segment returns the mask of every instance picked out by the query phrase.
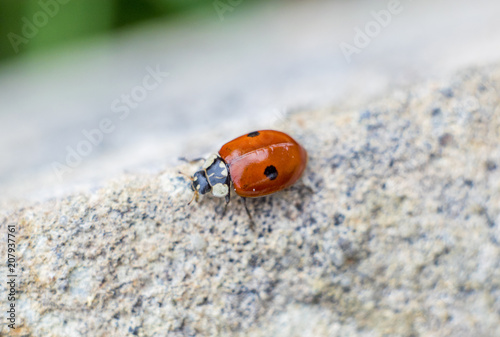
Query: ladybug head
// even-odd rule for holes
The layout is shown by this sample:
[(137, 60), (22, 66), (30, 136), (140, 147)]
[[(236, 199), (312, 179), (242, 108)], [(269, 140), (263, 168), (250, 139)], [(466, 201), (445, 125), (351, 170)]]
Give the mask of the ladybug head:
[(194, 174), (192, 178), (191, 189), (196, 193), (198, 193), (202, 195), (207, 193), (211, 191), (211, 187), (207, 178), (204, 170), (200, 170)]
[(210, 192), (216, 197), (226, 197), (228, 200), (230, 182), (229, 171), (227, 166), (220, 156), (213, 154), (207, 158), (201, 170), (197, 171), (191, 178), (191, 188), (194, 192), (193, 198), (190, 202), (191, 203), (194, 198), (197, 198), (199, 194), (203, 195)]

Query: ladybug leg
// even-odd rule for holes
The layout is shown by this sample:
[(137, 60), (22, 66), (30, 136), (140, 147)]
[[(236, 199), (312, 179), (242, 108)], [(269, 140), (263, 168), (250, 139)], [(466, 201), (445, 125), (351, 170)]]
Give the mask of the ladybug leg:
[(229, 197), (230, 192), (229, 191), (227, 196), (226, 194), (225, 201), (226, 201), (225, 204), (224, 209), (222, 215), (221, 219), (222, 218), (225, 216), (228, 206), (228, 204), (230, 200), (230, 195)]
[(230, 203), (230, 197), (231, 185), (231, 181), (229, 177), (229, 175), (226, 181), (227, 186), (228, 184), (228, 193), (225, 197), (225, 205), (222, 215), (222, 219), (226, 213), (228, 206), (229, 201)]
[(228, 177), (226, 181), (226, 183), (228, 187), (228, 193), (225, 197), (226, 205), (226, 208), (229, 202), (230, 202), (231, 186), (231, 180), (229, 176)]
[(226, 203), (223, 210), (222, 214), (221, 219), (224, 218), (225, 215), (228, 207), (228, 203), (226, 201)]
[(220, 218), (223, 218), (225, 216), (228, 206), (229, 201), (230, 203), (230, 184), (229, 186), (228, 193), (225, 197), (225, 204), (224, 209), (222, 215), (222, 217)]
[(194, 191), (193, 196), (190, 201), (189, 201), (187, 205), (189, 205), (193, 202), (192, 201), (196, 199), (197, 203), (199, 198), (199, 193), (196, 191)]
[(255, 231), (255, 223), (251, 214), (247, 206), (246, 202), (246, 198), (244, 197), (242, 197), (244, 206), (248, 216), (249, 216), (250, 224), (250, 229), (253, 231)]
[(179, 157), (178, 160), (181, 161), (191, 164), (193, 164), (200, 161), (204, 160), (204, 158), (197, 158), (190, 160), (186, 159), (188, 158), (183, 157)]

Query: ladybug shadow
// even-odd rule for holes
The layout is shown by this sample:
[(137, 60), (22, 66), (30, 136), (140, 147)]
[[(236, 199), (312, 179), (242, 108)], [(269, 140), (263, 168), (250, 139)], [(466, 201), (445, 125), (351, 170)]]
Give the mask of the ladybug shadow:
[[(254, 198), (247, 198), (238, 196), (233, 192), (229, 202), (226, 203), (223, 199), (206, 196), (196, 200), (196, 204), (200, 207), (213, 207), (215, 214), (213, 218), (214, 221), (228, 219), (232, 221), (234, 216), (240, 216), (243, 208), (249, 219), (249, 228), (255, 232), (257, 228), (268, 226), (268, 231), (271, 231), (270, 224), (277, 216), (276, 207), (286, 208), (293, 205), (300, 213), (303, 213), (306, 206), (316, 191), (301, 180), (294, 185), (282, 191), (266, 196)], [(191, 178), (186, 174), (179, 172), (180, 176), (177, 178), (186, 182), (187, 186), (191, 186)], [(193, 198), (186, 206), (190, 205), (193, 200)]]
[[(244, 207), (250, 222), (250, 228), (253, 232), (258, 228), (263, 228), (267, 226), (270, 233), (270, 225), (278, 216), (278, 212), (276, 212), (276, 207), (283, 209), (289, 208), (291, 206), (295, 207), (300, 213), (304, 213), (306, 206), (310, 201), (315, 192), (311, 187), (303, 183), (298, 183), (282, 191), (266, 196), (254, 198), (246, 198), (237, 196), (232, 198), (233, 202), (237, 204), (239, 209), (239, 215)], [(223, 218), (229, 215), (232, 219), (232, 211), (237, 209), (226, 206), (230, 204), (222, 203), (216, 207), (216, 212)]]

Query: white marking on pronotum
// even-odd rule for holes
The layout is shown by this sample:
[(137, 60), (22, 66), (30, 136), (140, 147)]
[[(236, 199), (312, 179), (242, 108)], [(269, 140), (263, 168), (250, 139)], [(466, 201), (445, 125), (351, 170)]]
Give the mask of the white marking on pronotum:
[(221, 171), (221, 175), (224, 177), (227, 177), (228, 173), (226, 165), (222, 161), (219, 163), (219, 167), (224, 169)]
[(218, 183), (212, 187), (212, 194), (216, 197), (224, 197), (228, 194), (229, 190), (228, 185), (220, 183)]
[(211, 154), (206, 160), (202, 168), (204, 169), (208, 169), (218, 157), (218, 155), (216, 154)]

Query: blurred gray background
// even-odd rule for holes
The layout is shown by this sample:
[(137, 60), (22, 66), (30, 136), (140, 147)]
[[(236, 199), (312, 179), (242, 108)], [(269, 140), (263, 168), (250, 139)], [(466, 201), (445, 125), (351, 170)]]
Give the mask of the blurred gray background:
[[(375, 20), (373, 14), (388, 10), (388, 1), (305, 1), (235, 2), (221, 1), (227, 7), (223, 13), (212, 1), (179, 9), (172, 0), (169, 8), (149, 8), (150, 12), (126, 22), (128, 13), (142, 13), (138, 8), (129, 8), (118, 25), (112, 8), (88, 8), (75, 0), (61, 5), (46, 21), (37, 2), (32, 2), (29, 11), (12, 2), (8, 24), (2, 26), (2, 56), (0, 66), (0, 202), (8, 204), (27, 199), (34, 200), (61, 195), (73, 190), (95, 188), (104, 180), (128, 171), (151, 172), (176, 163), (179, 156), (194, 158), (218, 149), (222, 143), (250, 130), (275, 127), (291, 111), (337, 104), (347, 106), (426, 79), (443, 77), (460, 68), (497, 62), (500, 58), (500, 2), (491, 0), (400, 1), (399, 14), (391, 15), (390, 23), (374, 32), (370, 42), (348, 61), (340, 49), (343, 43), (353, 45), (357, 33)], [(76, 150), (85, 137), (83, 132), (98, 128), (102, 120), (111, 121), (114, 129), (82, 155), (81, 162), (61, 175), (54, 168), (55, 163), (67, 165), (68, 148)], [(157, 87), (144, 90), (144, 80), (150, 71), (157, 68), (169, 74)], [(123, 107), (123, 96), (144, 93), (126, 116), (117, 107)], [(39, 23), (38, 32), (28, 39), (23, 34), (24, 17), (32, 24)], [(11, 32), (25, 39), (16, 52)], [(107, 17), (115, 18), (113, 28), (106, 24)]]

